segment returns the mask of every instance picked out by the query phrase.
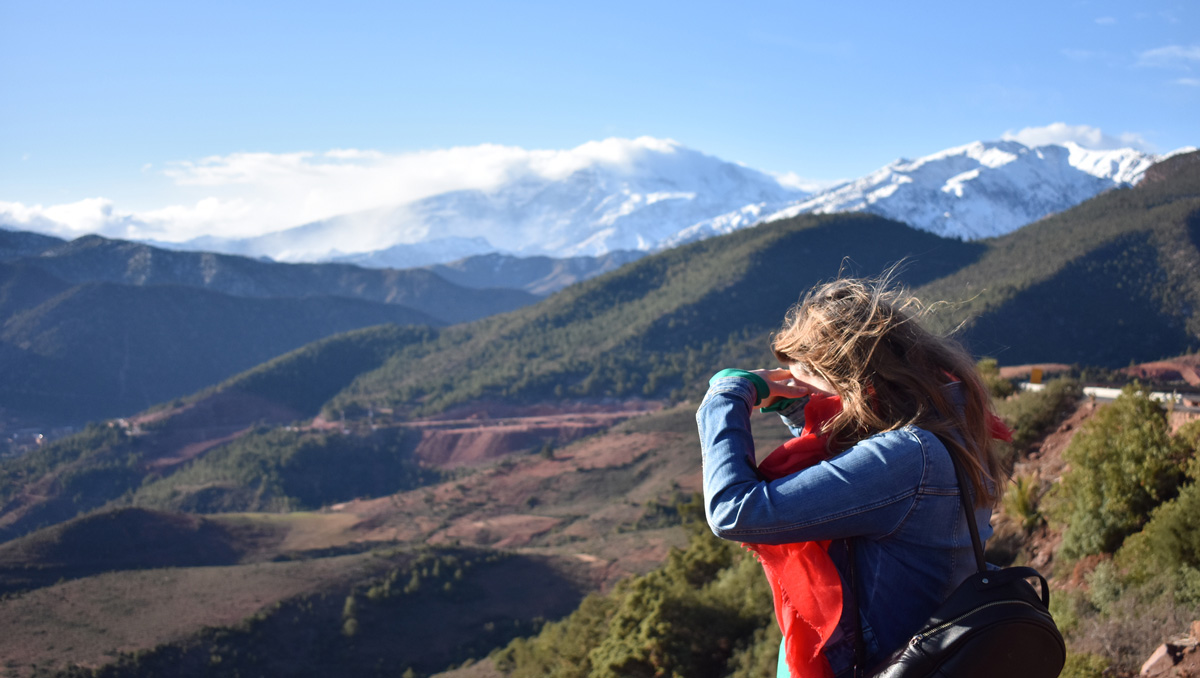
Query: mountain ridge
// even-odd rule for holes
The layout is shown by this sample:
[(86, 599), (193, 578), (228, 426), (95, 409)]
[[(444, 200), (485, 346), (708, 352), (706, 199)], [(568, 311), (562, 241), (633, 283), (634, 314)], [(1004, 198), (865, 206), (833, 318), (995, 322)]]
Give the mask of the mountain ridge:
[(199, 288), (245, 298), (298, 298), (314, 296), (336, 296), (388, 304), (406, 305), (448, 324), (470, 320), (499, 311), (509, 310), (535, 301), (535, 296), (513, 289), (466, 289), (423, 269), (395, 270), (370, 269), (346, 263), (294, 264), (258, 260), (242, 256), (207, 252), (173, 251), (136, 242), (89, 235), (70, 241), (57, 241), (41, 251), (12, 259), (8, 262), (38, 268), (70, 283), (109, 282), (136, 286), (175, 285)]

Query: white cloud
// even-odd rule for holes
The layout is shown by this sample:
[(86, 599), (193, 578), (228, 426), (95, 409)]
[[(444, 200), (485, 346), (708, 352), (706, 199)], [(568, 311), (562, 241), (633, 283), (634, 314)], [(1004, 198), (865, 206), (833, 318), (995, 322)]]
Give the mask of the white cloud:
[(1028, 127), (1015, 132), (1011, 131), (1005, 132), (1002, 138), (1006, 140), (1014, 140), (1031, 147), (1072, 142), (1082, 147), (1095, 150), (1108, 150), (1120, 148), (1133, 148), (1145, 151), (1153, 151), (1152, 146), (1142, 136), (1132, 133), (1124, 133), (1117, 136), (1106, 134), (1096, 127), (1085, 125), (1070, 125), (1060, 122), (1041, 127)]
[(166, 207), (138, 212), (121, 212), (107, 199), (97, 198), (48, 207), (0, 202), (0, 225), (73, 237), (91, 232), (113, 237), (179, 242), (205, 235), (230, 238), (250, 237), (347, 213), (400, 204), (447, 191), (470, 189), (487, 190), (516, 177), (535, 175), (559, 180), (584, 167), (598, 164), (626, 168), (642, 155), (654, 152), (670, 153), (681, 148), (677, 142), (644, 137), (637, 139), (611, 139), (587, 143), (570, 150), (533, 150), (490, 144), (476, 146), (393, 154), (373, 150), (335, 149), (323, 152), (264, 153), (246, 152), (171, 163), (162, 173), (174, 182), (176, 194), (189, 196)]
[(813, 179), (802, 177), (794, 172), (780, 173), (770, 173), (782, 186), (811, 193), (815, 193), (846, 182), (841, 179), (835, 180), (827, 180)]
[(1196, 87), (1200, 87), (1200, 78), (1181, 78), (1174, 81), (1175, 83), (1180, 85)]
[(1114, 17), (1106, 16), (1102, 17), (1095, 18), (1095, 23), (1101, 25), (1114, 25), (1118, 22)]
[(1189, 69), (1193, 65), (1200, 65), (1200, 45), (1170, 45), (1162, 47), (1144, 51), (1139, 54), (1137, 64), (1140, 66)]
[[(66, 238), (73, 238), (92, 233), (123, 239), (142, 239), (183, 240), (209, 233), (217, 235), (231, 235), (219, 231), (218, 225), (247, 217), (252, 212), (245, 203), (238, 201), (225, 202), (214, 198), (204, 199), (191, 206), (178, 205), (137, 213), (117, 210), (110, 200), (103, 198), (90, 198), (70, 203), (48, 206), (38, 205), (28, 206), (14, 202), (0, 202), (0, 226), (55, 235)], [(171, 238), (171, 234), (183, 234), (177, 238)]]
[(333, 149), (323, 154), (328, 158), (344, 160), (380, 159), (384, 156), (381, 152), (373, 150), (347, 149)]
[(13, 202), (0, 202), (0, 224), (8, 227), (70, 237), (104, 229), (119, 218), (113, 214), (111, 202), (102, 198), (93, 198), (66, 204), (47, 207), (41, 205), (29, 206)]

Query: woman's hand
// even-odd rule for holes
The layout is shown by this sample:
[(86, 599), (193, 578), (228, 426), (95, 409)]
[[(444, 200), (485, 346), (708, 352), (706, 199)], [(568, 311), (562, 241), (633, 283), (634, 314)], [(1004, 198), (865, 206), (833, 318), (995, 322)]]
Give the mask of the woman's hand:
[(780, 400), (800, 398), (815, 392), (825, 392), (825, 390), (805, 379), (799, 378), (787, 369), (780, 368), (776, 369), (749, 370), (763, 379), (769, 387), (769, 396), (759, 404), (763, 407), (769, 407)]

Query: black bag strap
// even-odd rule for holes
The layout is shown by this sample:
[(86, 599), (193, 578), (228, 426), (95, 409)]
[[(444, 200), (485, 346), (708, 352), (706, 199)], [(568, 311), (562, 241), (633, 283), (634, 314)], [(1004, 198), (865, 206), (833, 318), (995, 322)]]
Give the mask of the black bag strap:
[(1037, 578), (1041, 586), (1040, 596), (1044, 606), (1049, 607), (1049, 588), (1046, 579), (1036, 570), (1030, 567), (1010, 567), (995, 571), (988, 570), (975, 516), (973, 511), (974, 505), (970, 492), (966, 488), (970, 487), (959, 462), (951, 451), (950, 456), (955, 469), (957, 481), (959, 485), (960, 499), (964, 506), (967, 518), (967, 526), (972, 540), (978, 571), (994, 581), (1013, 581), (1019, 579)]
[(1002, 585), (1018, 580), (1037, 579), (1040, 583), (1040, 591), (1034, 591), (1039, 594), (1043, 606), (1049, 607), (1049, 589), (1047, 581), (1036, 569), (1026, 566), (1014, 566), (988, 572), (982, 582), (983, 584)]
[[(970, 493), (967, 489), (970, 485), (959, 462), (950, 447), (938, 436), (949, 456), (954, 468), (959, 491), (960, 501), (964, 509), (968, 530), (972, 541), (977, 567), (980, 573), (988, 573), (984, 553), (974, 512), (974, 503)], [(853, 538), (847, 538), (849, 563), (847, 573), (851, 580), (855, 601), (853, 624), (855, 632), (855, 665), (853, 673), (855, 678), (860, 678), (865, 670), (865, 648), (862, 636), (859, 601), (859, 583), (856, 575), (854, 542)], [(1026, 576), (1036, 576), (1042, 581), (1042, 600), (1048, 603), (1048, 586), (1046, 580), (1032, 568), (1012, 568), (1029, 570), (1032, 574)]]
[(973, 511), (974, 505), (973, 497), (968, 489), (970, 485), (958, 460), (948, 446), (942, 441), (947, 450), (954, 468), (959, 489), (960, 500), (964, 508), (968, 530), (972, 541), (978, 572), (983, 573), (988, 572), (986, 564), (984, 551), (979, 534), (976, 518)]

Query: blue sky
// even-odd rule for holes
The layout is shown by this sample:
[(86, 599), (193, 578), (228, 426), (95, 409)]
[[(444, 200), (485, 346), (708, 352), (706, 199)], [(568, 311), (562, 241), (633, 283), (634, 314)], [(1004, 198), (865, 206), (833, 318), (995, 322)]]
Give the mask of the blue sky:
[(964, 143), (1058, 122), (1160, 152), (1200, 142), (1200, 2), (829, 3), (807, 2), (404, 3), (400, 2), (73, 2), (0, 0), (0, 92), (0, 203), (49, 206), (102, 198), (118, 210), (194, 209), (206, 196), (206, 186), (179, 181), (179, 166), (236, 154), (282, 155), (353, 148), (390, 155), (487, 143), (535, 149), (565, 149), (608, 137), (656, 136), (760, 169), (818, 179), (855, 178), (899, 157), (916, 157)]

